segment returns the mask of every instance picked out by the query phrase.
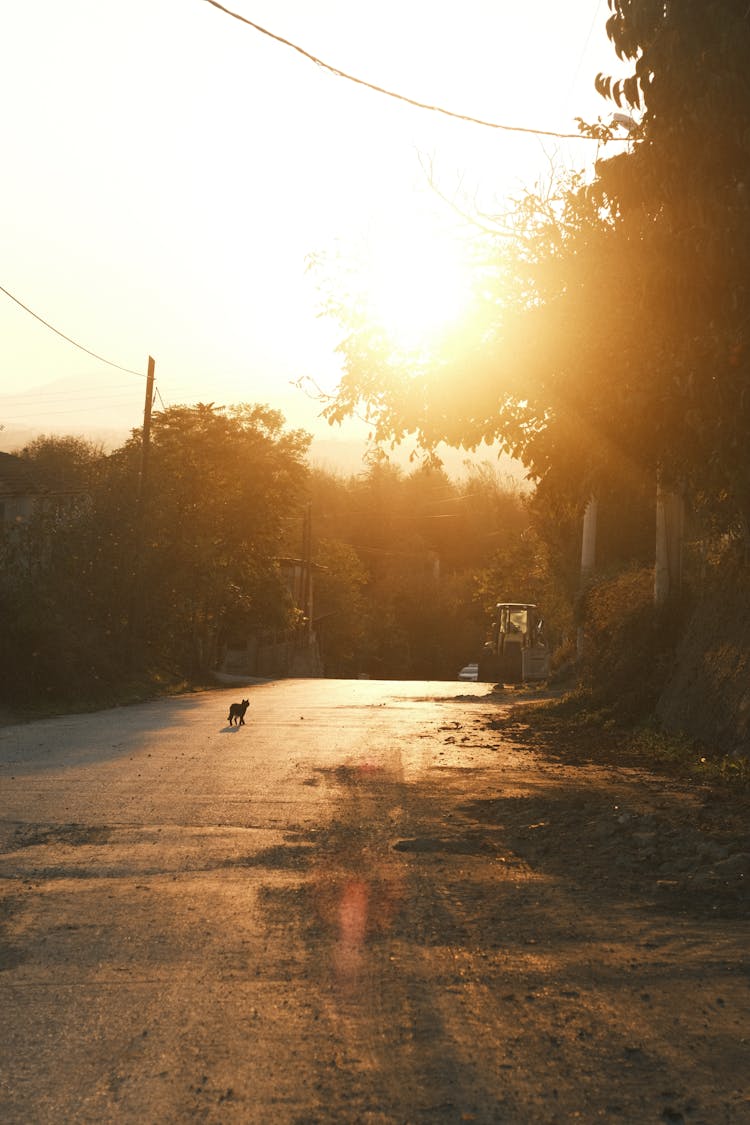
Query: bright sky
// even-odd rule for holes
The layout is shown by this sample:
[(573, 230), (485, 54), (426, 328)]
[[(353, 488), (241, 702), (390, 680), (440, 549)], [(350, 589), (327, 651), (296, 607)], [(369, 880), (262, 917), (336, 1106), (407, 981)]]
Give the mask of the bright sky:
[[(597, 155), (593, 143), (522, 136), (449, 119), (372, 92), (337, 76), (200, 0), (1, 0), (0, 76), (3, 226), (0, 236), (0, 284), (55, 327), (97, 354), (145, 375), (149, 353), (154, 356), (161, 403), (265, 401), (283, 410), (291, 424), (314, 430), (319, 409), (290, 384), (306, 374), (330, 389), (338, 376), (337, 325), (316, 316), (319, 295), (305, 265), (309, 253), (375, 239), (400, 275), (407, 269), (399, 250), (411, 231), (426, 250), (425, 288), (434, 278), (441, 245), (449, 262), (457, 220), (427, 186), (419, 155), (431, 161), (441, 187), (450, 195), (459, 187), (487, 202), (548, 176), (551, 164), (580, 166)], [(419, 100), (490, 121), (575, 133), (574, 117), (609, 119), (613, 109), (593, 92), (594, 74), (617, 65), (604, 31), (607, 0), (466, 0), (460, 5), (423, 0), (227, 0), (226, 6), (342, 70)], [(0, 292), (0, 448), (11, 448), (13, 428), (86, 434), (106, 426), (126, 433), (142, 420), (145, 380), (101, 363), (59, 339)], [(421, 284), (411, 265), (412, 289)]]

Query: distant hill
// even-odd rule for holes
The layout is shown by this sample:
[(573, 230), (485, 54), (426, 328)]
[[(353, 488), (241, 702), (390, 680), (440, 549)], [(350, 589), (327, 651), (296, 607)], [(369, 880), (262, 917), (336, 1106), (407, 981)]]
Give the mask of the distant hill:
[[(85, 427), (66, 416), (64, 422), (50, 419), (50, 425), (41, 425), (37, 428), (7, 424), (0, 431), (0, 452), (15, 453), (39, 435), (71, 435), (100, 443), (107, 452), (117, 449), (130, 436), (130, 429), (118, 429), (110, 427)], [(348, 476), (363, 472), (366, 467), (364, 459), (366, 448), (364, 441), (315, 437), (311, 445), (310, 458), (312, 464), (323, 469)], [(473, 454), (442, 446), (440, 453), (447, 473), (455, 479), (466, 474), (466, 464), (479, 464), (486, 462), (497, 464), (501, 472), (521, 482), (524, 476), (523, 466), (506, 456), (497, 457), (497, 450), (487, 447)], [(407, 471), (417, 463), (409, 461), (409, 450), (389, 452), (390, 459)]]

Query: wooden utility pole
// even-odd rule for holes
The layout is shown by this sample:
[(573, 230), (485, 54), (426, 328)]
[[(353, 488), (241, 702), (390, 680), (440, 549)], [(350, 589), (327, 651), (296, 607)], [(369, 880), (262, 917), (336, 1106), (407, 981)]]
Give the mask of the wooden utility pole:
[(308, 502), (305, 511), (303, 530), (302, 565), (303, 590), (302, 605), (306, 618), (306, 640), (309, 645), (312, 635), (313, 592), (312, 587), (312, 519), (311, 502)]
[(145, 593), (143, 577), (143, 558), (145, 531), (145, 508), (148, 478), (151, 418), (154, 390), (155, 360), (149, 355), (144, 410), (140, 463), (136, 493), (134, 539), (133, 588), (131, 592), (130, 633), (130, 658), (133, 665), (137, 664), (139, 655), (137, 642), (145, 607)]
[(147, 480), (150, 443), (150, 437), (151, 417), (154, 393), (155, 360), (149, 355), (144, 410), (144, 416), (142, 434), (141, 457), (137, 497), (139, 513), (138, 520), (142, 525), (142, 510)]

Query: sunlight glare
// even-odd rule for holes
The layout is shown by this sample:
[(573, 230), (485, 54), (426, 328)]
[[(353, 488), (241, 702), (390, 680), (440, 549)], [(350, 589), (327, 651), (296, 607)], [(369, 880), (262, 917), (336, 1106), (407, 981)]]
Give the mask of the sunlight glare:
[(467, 247), (456, 234), (423, 217), (405, 217), (389, 221), (372, 234), (363, 268), (364, 295), (370, 318), (385, 331), (395, 346), (411, 350), (433, 346), (444, 333), (454, 328), (471, 301), (471, 272)]

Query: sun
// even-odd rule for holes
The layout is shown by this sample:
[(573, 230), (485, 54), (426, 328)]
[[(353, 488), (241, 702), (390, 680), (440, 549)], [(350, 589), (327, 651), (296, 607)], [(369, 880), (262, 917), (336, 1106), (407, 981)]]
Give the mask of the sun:
[(468, 247), (456, 233), (425, 216), (392, 216), (380, 222), (370, 231), (361, 267), (363, 295), (369, 321), (383, 329), (395, 347), (405, 350), (427, 349), (436, 346), (442, 336), (454, 329), (469, 306), (472, 294), (472, 278)]

